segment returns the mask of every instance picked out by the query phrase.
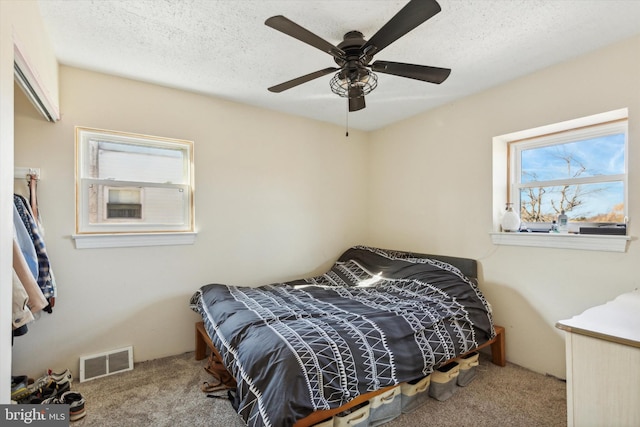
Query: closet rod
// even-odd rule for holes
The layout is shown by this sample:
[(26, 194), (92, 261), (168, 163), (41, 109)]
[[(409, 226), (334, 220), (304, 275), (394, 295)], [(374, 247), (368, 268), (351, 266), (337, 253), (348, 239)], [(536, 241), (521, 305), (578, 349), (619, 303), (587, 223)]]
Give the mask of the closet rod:
[(14, 170), (14, 179), (26, 179), (30, 176), (35, 176), (36, 179), (40, 179), (40, 168), (20, 167), (15, 167)]

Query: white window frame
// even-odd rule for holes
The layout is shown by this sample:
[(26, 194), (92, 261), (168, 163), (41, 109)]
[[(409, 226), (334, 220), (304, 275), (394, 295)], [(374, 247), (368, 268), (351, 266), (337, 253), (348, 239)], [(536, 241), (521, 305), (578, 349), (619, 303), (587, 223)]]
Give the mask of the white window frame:
[[(627, 140), (628, 128), (626, 119), (621, 119), (610, 122), (592, 125), (549, 135), (545, 135), (535, 138), (530, 138), (523, 141), (509, 141), (509, 149), (510, 181), (508, 199), (515, 207), (519, 207), (521, 203), (520, 197), (522, 189), (533, 187), (543, 187), (567, 185), (595, 184), (609, 182), (622, 182), (624, 186), (624, 217), (627, 217), (628, 207), (628, 159)], [(624, 172), (620, 174), (603, 175), (559, 179), (552, 181), (539, 181), (523, 184), (520, 179), (522, 170), (521, 166), (522, 152), (527, 149), (551, 146), (570, 142), (579, 141), (621, 133), (625, 135), (624, 153), (625, 157)], [(580, 226), (598, 226), (596, 223), (577, 222), (569, 224), (569, 231), (577, 233)], [(552, 223), (534, 223), (534, 225), (547, 225), (550, 230)]]
[[(76, 231), (72, 236), (78, 249), (85, 248), (116, 247), (171, 245), (193, 244), (196, 236), (195, 227), (193, 154), (193, 141), (167, 138), (84, 127), (77, 126), (76, 131)], [(86, 193), (86, 186), (101, 180), (89, 177), (86, 168), (89, 157), (88, 152), (89, 141), (95, 139), (122, 144), (143, 145), (182, 150), (185, 154), (185, 175), (186, 183), (177, 184), (178, 189), (187, 193), (184, 204), (185, 223), (174, 225), (147, 224), (143, 219), (116, 221), (106, 224), (90, 224), (89, 219), (89, 200)], [(135, 183), (122, 183), (130, 184), (135, 187)], [(125, 185), (118, 188), (127, 188)], [(141, 195), (145, 193), (141, 190)]]
[[(510, 143), (544, 136), (564, 133), (578, 129), (587, 129), (596, 125), (600, 125), (611, 122), (626, 121), (629, 117), (627, 108), (612, 111), (550, 125), (493, 137), (493, 229), (490, 234), (493, 244), (523, 246), (625, 252), (630, 239), (629, 232), (624, 236), (535, 233), (502, 233), (500, 224), (505, 209), (506, 203), (519, 198), (519, 189), (513, 185), (516, 171), (510, 164), (511, 156), (516, 155), (509, 150)], [(628, 208), (628, 184), (625, 176), (625, 215)], [(625, 152), (625, 175), (628, 175), (628, 152)], [(624, 150), (628, 150), (627, 143)]]

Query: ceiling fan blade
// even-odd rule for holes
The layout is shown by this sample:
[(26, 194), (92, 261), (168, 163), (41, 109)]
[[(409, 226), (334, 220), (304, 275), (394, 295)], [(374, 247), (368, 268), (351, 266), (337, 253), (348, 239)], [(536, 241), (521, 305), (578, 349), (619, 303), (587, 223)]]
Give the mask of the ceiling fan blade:
[(365, 98), (364, 96), (360, 96), (360, 97), (353, 98), (349, 98), (348, 100), (349, 104), (349, 112), (353, 112), (358, 111), (365, 108), (366, 106), (365, 102)]
[(432, 17), (441, 11), (441, 7), (436, 0), (412, 0), (403, 8), (362, 46), (362, 52), (367, 55), (372, 56)]
[(322, 70), (317, 71), (288, 81), (268, 88), (269, 91), (277, 93), (287, 90), (299, 85), (331, 73), (339, 70), (340, 68), (330, 67)]
[(371, 65), (371, 69), (376, 72), (414, 79), (432, 83), (439, 84), (445, 81), (451, 73), (452, 69), (402, 63), (385, 61), (376, 61)]
[(285, 17), (281, 15), (277, 15), (269, 18), (265, 22), (266, 25), (303, 42), (310, 45), (339, 59), (344, 59), (346, 55), (344, 51)]

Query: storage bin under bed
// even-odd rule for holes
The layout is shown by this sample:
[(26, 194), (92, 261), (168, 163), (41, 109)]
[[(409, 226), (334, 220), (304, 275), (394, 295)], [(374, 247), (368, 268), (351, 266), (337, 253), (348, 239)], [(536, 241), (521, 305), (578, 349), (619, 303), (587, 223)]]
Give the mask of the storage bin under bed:
[(374, 427), (381, 425), (390, 421), (401, 415), (402, 400), (401, 399), (401, 386), (396, 386), (396, 387), (378, 395), (369, 400), (370, 407), (369, 426)]
[(430, 383), (430, 376), (426, 376), (426, 377), (407, 382), (401, 384), (401, 413), (409, 413), (417, 409), (425, 403), (429, 397), (428, 390)]
[(368, 401), (348, 410), (335, 415), (333, 419), (333, 427), (369, 427), (370, 407), (369, 401)]

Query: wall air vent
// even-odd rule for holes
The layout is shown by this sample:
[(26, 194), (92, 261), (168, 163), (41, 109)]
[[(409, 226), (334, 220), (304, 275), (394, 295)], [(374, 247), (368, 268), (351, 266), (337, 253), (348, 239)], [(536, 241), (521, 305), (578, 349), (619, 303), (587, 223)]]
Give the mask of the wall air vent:
[(115, 374), (133, 369), (133, 346), (129, 347), (113, 350), (107, 352), (80, 357), (80, 382), (88, 381), (93, 379)]

